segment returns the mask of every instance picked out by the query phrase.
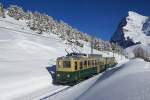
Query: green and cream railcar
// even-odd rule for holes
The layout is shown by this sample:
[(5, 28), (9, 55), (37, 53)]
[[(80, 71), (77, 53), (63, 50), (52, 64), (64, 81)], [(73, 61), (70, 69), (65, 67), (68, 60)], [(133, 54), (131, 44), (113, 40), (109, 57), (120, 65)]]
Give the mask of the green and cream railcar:
[(115, 57), (105, 57), (105, 64), (107, 68), (111, 68), (117, 64), (117, 60), (116, 62)]
[(108, 60), (108, 58), (105, 58), (100, 55), (91, 54), (89, 55), (78, 55), (74, 56), (74, 55), (62, 57), (57, 58), (56, 71), (56, 77), (55, 82), (58, 83), (64, 84), (69, 83), (77, 82), (85, 79), (101, 72), (105, 70), (108, 66), (108, 62), (111, 62), (106, 60)]

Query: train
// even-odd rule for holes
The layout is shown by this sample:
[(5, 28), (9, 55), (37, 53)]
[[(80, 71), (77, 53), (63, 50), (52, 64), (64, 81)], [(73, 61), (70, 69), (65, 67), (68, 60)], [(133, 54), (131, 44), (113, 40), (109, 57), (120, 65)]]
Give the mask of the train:
[(114, 67), (117, 63), (115, 57), (102, 57), (102, 55), (96, 54), (88, 54), (74, 53), (70, 53), (72, 54), (67, 54), (67, 55), (62, 57), (58, 57), (56, 61), (56, 72), (55, 83), (58, 84), (75, 84), (80, 82), (95, 75), (100, 73), (104, 71), (108, 68), (110, 68)]

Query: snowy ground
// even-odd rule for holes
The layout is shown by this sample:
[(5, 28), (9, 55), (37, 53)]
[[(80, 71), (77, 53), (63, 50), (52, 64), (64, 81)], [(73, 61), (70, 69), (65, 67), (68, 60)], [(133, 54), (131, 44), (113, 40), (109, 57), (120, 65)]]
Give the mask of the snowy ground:
[[(66, 54), (65, 50), (67, 47), (58, 37), (50, 33), (51, 37), (51, 38), (36, 35), (33, 31), (29, 30), (25, 27), (25, 25), (24, 21), (18, 21), (14, 20), (11, 18), (7, 18), (5, 19), (0, 19), (0, 100), (6, 100), (15, 99), (20, 100), (22, 99), (27, 100), (39, 98), (54, 92), (55, 91), (65, 88), (64, 86), (56, 86), (52, 84), (52, 80), (51, 76), (47, 70), (46, 68), (48, 64), (50, 66), (55, 64), (55, 59), (60, 56), (62, 56)], [(90, 51), (89, 44), (85, 44), (87, 45), (82, 49), (82, 52), (86, 53), (90, 53)], [(117, 61), (122, 62), (127, 59), (121, 56), (116, 54)], [(105, 56), (110, 56), (114, 55), (112, 54), (113, 53), (93, 51), (96, 53), (100, 53), (104, 55)]]
[(126, 63), (111, 70), (108, 70), (104, 73), (98, 75), (92, 78), (65, 91), (51, 97), (47, 98), (47, 100), (94, 100), (92, 99), (97, 100), (150, 100), (150, 94), (149, 96), (150, 90), (150, 63), (146, 62), (141, 59), (134, 59)]

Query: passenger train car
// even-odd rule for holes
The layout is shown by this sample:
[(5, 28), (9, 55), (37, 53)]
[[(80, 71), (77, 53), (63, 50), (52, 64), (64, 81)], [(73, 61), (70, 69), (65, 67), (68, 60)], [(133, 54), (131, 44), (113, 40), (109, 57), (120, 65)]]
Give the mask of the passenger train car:
[(73, 53), (66, 55), (67, 56), (57, 58), (56, 65), (56, 74), (55, 83), (64, 84), (70, 84), (74, 83), (79, 82), (99, 73), (102, 72), (108, 68), (115, 66), (117, 63), (114, 57), (102, 57), (102, 55), (94, 54), (80, 54)]

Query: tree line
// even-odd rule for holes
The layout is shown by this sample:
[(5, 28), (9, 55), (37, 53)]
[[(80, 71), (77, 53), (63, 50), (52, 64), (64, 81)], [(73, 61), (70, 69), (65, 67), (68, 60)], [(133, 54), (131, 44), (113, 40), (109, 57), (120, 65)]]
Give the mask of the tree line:
[(3, 6), (0, 2), (0, 17), (5, 18), (6, 16), (7, 15), (15, 19), (16, 20), (25, 20), (26, 23), (29, 28), (34, 31), (38, 34), (48, 33), (49, 34), (54, 34), (58, 36), (61, 39), (65, 41), (67, 42), (65, 43), (72, 45), (76, 45), (82, 48), (84, 45), (83, 41), (86, 42), (91, 43), (92, 40), (93, 44), (93, 48), (100, 51), (109, 51), (119, 53), (123, 53), (123, 49), (118, 45), (114, 43), (110, 43), (109, 41), (104, 41), (100, 39), (96, 38), (91, 38), (93, 37), (84, 32), (79, 31), (78, 29), (74, 28), (66, 23), (67, 22), (61, 21), (63, 20), (58, 21), (54, 19), (50, 16), (46, 14), (44, 14), (37, 12), (25, 11), (20, 7), (19, 7), (16, 5), (11, 5), (6, 9), (5, 10)]

